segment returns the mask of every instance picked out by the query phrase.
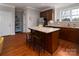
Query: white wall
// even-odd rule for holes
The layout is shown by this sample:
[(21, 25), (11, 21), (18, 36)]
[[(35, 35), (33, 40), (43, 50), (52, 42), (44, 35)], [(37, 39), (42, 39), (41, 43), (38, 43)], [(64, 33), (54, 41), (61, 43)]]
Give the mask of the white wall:
[(39, 10), (32, 8), (26, 8), (24, 12), (24, 16), (23, 19), (24, 17), (23, 24), (24, 22), (23, 27), (24, 28), (23, 31), (26, 32), (30, 32), (30, 30), (28, 28), (30, 27), (37, 26), (37, 19), (38, 21), (40, 17), (40, 13)]
[(5, 5), (2, 5), (1, 3), (0, 8), (0, 36), (10, 35), (14, 35), (15, 33), (15, 9), (16, 8)]
[(55, 8), (55, 21), (57, 21), (57, 19), (60, 19), (60, 8)]

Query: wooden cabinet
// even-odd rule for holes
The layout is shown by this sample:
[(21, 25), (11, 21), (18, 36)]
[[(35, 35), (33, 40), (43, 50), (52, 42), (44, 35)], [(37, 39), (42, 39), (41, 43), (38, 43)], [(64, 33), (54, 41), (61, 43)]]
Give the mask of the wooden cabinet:
[(41, 46), (44, 50), (46, 50), (52, 54), (56, 49), (57, 49), (59, 40), (58, 41), (59, 31), (57, 31), (50, 33), (45, 33), (31, 29), (31, 36), (35, 47), (35, 45)]
[(79, 43), (79, 29), (71, 28), (61, 28), (60, 34), (60, 38), (63, 39), (71, 41), (77, 43)]
[(77, 28), (71, 28), (61, 27), (51, 26), (47, 26), (47, 27), (60, 28), (59, 37), (61, 39), (67, 40), (72, 42), (77, 43), (79, 44), (79, 29)]
[(54, 9), (49, 9), (51, 10), (45, 10), (47, 11), (40, 12), (40, 17), (43, 17), (47, 19), (48, 21), (53, 19), (54, 21), (55, 15), (54, 11), (55, 13)]
[(69, 29), (63, 28), (61, 28), (60, 33), (60, 38), (62, 39), (66, 39), (67, 40), (69, 35), (68, 32), (69, 34)]

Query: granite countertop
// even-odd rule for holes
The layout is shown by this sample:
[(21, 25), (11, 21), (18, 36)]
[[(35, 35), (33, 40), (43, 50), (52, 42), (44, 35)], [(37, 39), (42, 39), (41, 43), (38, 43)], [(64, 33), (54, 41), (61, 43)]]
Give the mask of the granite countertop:
[(45, 27), (41, 27), (35, 26), (37, 27), (30, 27), (30, 29), (36, 30), (41, 32), (48, 33), (54, 32), (60, 30), (60, 28), (53, 28)]

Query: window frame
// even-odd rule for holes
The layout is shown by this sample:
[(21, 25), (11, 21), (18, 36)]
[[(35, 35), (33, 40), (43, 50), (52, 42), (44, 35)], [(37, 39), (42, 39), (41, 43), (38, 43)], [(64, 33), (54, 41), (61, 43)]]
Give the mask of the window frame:
[[(60, 12), (60, 22), (64, 22), (63, 21), (62, 19), (67, 16), (62, 16), (63, 12), (61, 11), (65, 11), (70, 10), (70, 16), (69, 14), (70, 19), (70, 22), (79, 22), (79, 21), (73, 21), (73, 20), (72, 16), (79, 16), (79, 14), (75, 15), (72, 15), (72, 11), (72, 10), (77, 9), (79, 9), (79, 5), (78, 7), (68, 8), (62, 9)], [(78, 10), (77, 12), (79, 12)]]

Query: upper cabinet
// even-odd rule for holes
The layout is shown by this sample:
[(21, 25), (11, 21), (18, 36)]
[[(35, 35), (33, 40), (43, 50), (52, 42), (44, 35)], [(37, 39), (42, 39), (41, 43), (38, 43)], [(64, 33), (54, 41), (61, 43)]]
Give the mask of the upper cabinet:
[(50, 20), (54, 20), (55, 16), (55, 12), (54, 9), (49, 9), (51, 10), (48, 10), (40, 12), (40, 17), (44, 17), (45, 18), (49, 21)]

